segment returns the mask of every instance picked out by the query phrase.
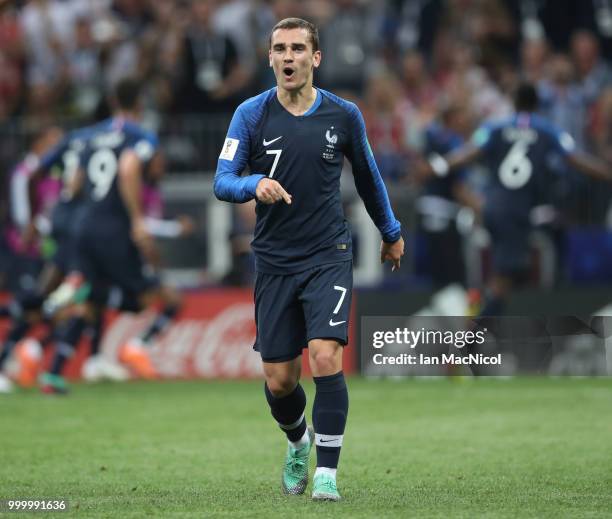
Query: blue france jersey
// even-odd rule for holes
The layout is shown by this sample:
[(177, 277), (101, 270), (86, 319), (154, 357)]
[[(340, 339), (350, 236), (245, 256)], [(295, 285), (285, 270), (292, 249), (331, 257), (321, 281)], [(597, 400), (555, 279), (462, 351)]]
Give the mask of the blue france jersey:
[[(257, 202), (257, 222), (252, 246), (255, 253), (257, 271), (274, 274), (296, 273), (318, 265), (352, 259), (350, 232), (343, 213), (340, 195), (340, 178), (345, 156), (351, 162), (356, 186), (370, 216), (380, 231), (385, 241), (392, 242), (400, 238), (400, 224), (395, 218), (382, 180), (367, 140), (363, 117), (355, 105), (321, 89), (317, 89), (317, 98), (310, 110), (302, 116), (294, 116), (281, 105), (274, 88), (244, 102), (236, 111), (230, 125), (225, 143), (219, 158), (215, 180), (215, 195), (222, 200), (241, 203), (255, 198), (256, 185), (264, 176), (277, 180), (292, 197), (290, 206), (281, 201), (270, 205)], [(250, 171), (250, 175), (239, 177), (245, 169)]]
[(573, 152), (575, 147), (574, 142), (570, 135), (560, 131), (539, 116), (526, 113), (518, 113), (506, 121), (493, 125), (485, 125), (478, 129), (471, 141), (482, 150), (485, 161), (490, 171), (491, 180), (486, 199), (487, 210), (528, 219), (530, 209), (546, 200), (552, 174), (550, 164), (555, 154), (565, 157)]
[(58, 169), (64, 188), (73, 179), (78, 170), (80, 163), (80, 155), (85, 148), (86, 143), (93, 130), (94, 127), (86, 127), (71, 131), (54, 147), (41, 158), (41, 162), (39, 169), (44, 175), (55, 175)]
[(107, 231), (130, 231), (130, 218), (121, 196), (118, 183), (119, 162), (122, 152), (131, 148), (138, 154), (145, 168), (159, 146), (157, 137), (136, 124), (119, 118), (111, 118), (91, 127), (86, 138), (85, 146), (80, 155), (80, 163), (84, 172), (85, 181), (84, 188), (86, 208), (84, 222), (88, 229), (97, 230), (103, 226)]

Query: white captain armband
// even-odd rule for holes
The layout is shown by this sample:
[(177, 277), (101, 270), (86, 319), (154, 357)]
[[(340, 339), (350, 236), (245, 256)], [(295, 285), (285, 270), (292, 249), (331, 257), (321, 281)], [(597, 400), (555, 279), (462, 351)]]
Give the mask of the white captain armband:
[(147, 217), (145, 219), (145, 227), (149, 234), (159, 238), (176, 238), (180, 236), (182, 232), (182, 226), (180, 222), (175, 220), (166, 220)]
[(436, 153), (434, 153), (429, 156), (429, 163), (435, 175), (439, 177), (444, 177), (448, 175), (449, 171), (449, 166), (447, 161), (440, 155)]

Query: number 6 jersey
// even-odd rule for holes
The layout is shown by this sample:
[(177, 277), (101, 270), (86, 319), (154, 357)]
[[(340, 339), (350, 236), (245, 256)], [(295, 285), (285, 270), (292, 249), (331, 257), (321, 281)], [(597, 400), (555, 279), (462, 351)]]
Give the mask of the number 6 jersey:
[(486, 200), (486, 212), (491, 213), (498, 213), (520, 220), (528, 220), (530, 211), (535, 206), (549, 201), (552, 176), (552, 167), (559, 156), (563, 158), (574, 152), (574, 142), (570, 135), (557, 129), (542, 118), (532, 114), (520, 112), (509, 119), (496, 124), (482, 126), (473, 134), (472, 143), (482, 150), (484, 161), (490, 172), (490, 180)]

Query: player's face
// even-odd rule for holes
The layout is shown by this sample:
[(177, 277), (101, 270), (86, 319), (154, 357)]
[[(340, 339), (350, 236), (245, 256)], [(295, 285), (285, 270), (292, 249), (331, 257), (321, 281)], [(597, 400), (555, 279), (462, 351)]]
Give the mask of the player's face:
[(308, 85), (312, 85), (313, 69), (319, 66), (321, 59), (321, 51), (313, 52), (312, 44), (307, 30), (299, 27), (294, 29), (279, 29), (273, 32), (269, 55), (270, 65), (274, 71), (278, 87), (290, 91), (297, 91)]

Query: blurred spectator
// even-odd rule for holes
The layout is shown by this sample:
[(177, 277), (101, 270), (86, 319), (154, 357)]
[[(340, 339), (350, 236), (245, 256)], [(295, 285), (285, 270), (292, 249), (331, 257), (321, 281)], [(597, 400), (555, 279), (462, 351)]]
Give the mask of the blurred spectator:
[(401, 68), (401, 76), (403, 94), (416, 110), (422, 115), (422, 119), (427, 120), (425, 124), (427, 124), (434, 118), (437, 104), (440, 94), (435, 84), (430, 78), (425, 66), (425, 62), (420, 52), (416, 51), (408, 51), (402, 59)]
[(228, 36), (216, 32), (212, 23), (216, 5), (216, 0), (193, 0), (191, 9), (192, 23), (187, 32), (183, 50), (184, 75), (182, 84), (178, 92), (178, 105), (183, 112), (229, 112), (239, 101), (238, 94), (247, 84), (249, 80), (248, 72), (240, 62), (236, 47)]
[(75, 30), (75, 46), (68, 54), (68, 72), (72, 90), (73, 111), (80, 117), (88, 117), (94, 112), (100, 101), (103, 90), (103, 75), (100, 62), (100, 49), (93, 38), (90, 18), (86, 15), (81, 15), (76, 19)]
[(592, 129), (592, 134), (596, 153), (608, 162), (612, 163), (612, 85), (609, 85), (603, 92), (594, 108), (594, 117)]
[(403, 99), (401, 86), (398, 81), (392, 74), (373, 76), (368, 82), (365, 97), (365, 102), (362, 107), (364, 117), (368, 131), (368, 137), (376, 158), (381, 173), (386, 181), (398, 181), (406, 175), (408, 160), (407, 138), (406, 132), (409, 127), (409, 119), (415, 119), (414, 115), (415, 111), (410, 103)]
[(35, 114), (37, 118), (45, 117), (50, 120), (53, 110), (62, 97), (69, 82), (67, 59), (69, 52), (74, 48), (76, 8), (76, 2), (64, 2), (57, 0), (30, 0), (21, 13), (21, 21), (25, 36), (27, 52), (27, 70), (29, 102), (28, 107), (30, 113)]
[(510, 101), (490, 79), (485, 70), (476, 63), (475, 55), (477, 50), (467, 42), (454, 41), (444, 34), (437, 39), (434, 54), (436, 78), (447, 94), (454, 100), (466, 103), (477, 118), (483, 120), (489, 119), (496, 120), (507, 117), (512, 113), (512, 105)]
[(387, 53), (391, 59), (398, 49), (402, 52), (418, 49), (428, 56), (430, 55), (440, 19), (439, 15), (445, 0), (387, 0), (386, 5), (386, 12), (382, 23), (380, 36), (383, 40), (383, 52)]
[(219, 3), (219, 7), (215, 12), (213, 18), (213, 25), (217, 31), (230, 37), (236, 46), (240, 64), (252, 75), (255, 64), (256, 55), (255, 48), (253, 44), (255, 37), (254, 31), (256, 28), (250, 23), (252, 16), (253, 6), (253, 2), (246, 0), (228, 0)]
[(104, 39), (106, 43), (105, 62), (105, 73), (106, 91), (111, 92), (118, 81), (128, 76), (135, 77), (140, 70), (141, 48), (141, 40), (146, 32), (151, 26), (153, 22), (153, 14), (146, 0), (114, 0), (106, 22), (109, 33)]
[(532, 83), (536, 84), (545, 79), (546, 69), (546, 64), (549, 58), (549, 49), (548, 44), (544, 38), (535, 38), (533, 39), (526, 39), (523, 43), (521, 49), (521, 63), (523, 79)]
[(186, 30), (189, 24), (189, 7), (174, 0), (158, 0), (151, 2), (153, 21), (142, 37), (141, 54), (139, 65), (140, 75), (146, 83), (147, 88), (144, 93), (149, 96), (147, 100), (153, 109), (165, 114), (172, 109), (174, 101), (174, 92), (180, 79), (180, 62)]
[(544, 116), (550, 120), (553, 124), (566, 131), (575, 139), (579, 148), (584, 149), (585, 145), (586, 114), (587, 108), (587, 99), (582, 88), (575, 83), (575, 70), (571, 60), (565, 54), (556, 54), (549, 62), (548, 79), (543, 80), (538, 86), (538, 91), (541, 103), (541, 110)]
[(574, 33), (571, 40), (571, 53), (577, 74), (577, 78), (588, 103), (593, 102), (604, 87), (612, 83), (612, 73), (609, 66), (600, 58), (599, 44), (595, 36), (591, 33), (587, 31), (582, 30)]
[(321, 16), (319, 30), (321, 42), (321, 46), (325, 51), (321, 64), (317, 73), (318, 83), (323, 88), (334, 91), (349, 91), (360, 94), (364, 90), (367, 71), (372, 65), (372, 55), (374, 48), (378, 18), (372, 7), (364, 5), (356, 0), (337, 0), (334, 4), (334, 10), (329, 6), (324, 14), (319, 6)]
[(23, 79), (23, 71), (25, 56), (24, 39), (15, 8), (8, 6), (0, 10), (0, 122), (13, 115), (18, 111), (24, 90)]

